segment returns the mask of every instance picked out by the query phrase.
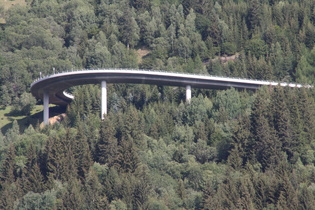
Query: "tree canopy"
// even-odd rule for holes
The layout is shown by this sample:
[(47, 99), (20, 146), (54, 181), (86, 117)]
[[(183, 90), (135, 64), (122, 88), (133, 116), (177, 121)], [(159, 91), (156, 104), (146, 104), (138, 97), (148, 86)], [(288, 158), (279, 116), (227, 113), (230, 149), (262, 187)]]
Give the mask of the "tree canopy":
[[(0, 134), (0, 209), (314, 209), (315, 197), (314, 183), (315, 163), (315, 96), (313, 88), (264, 87), (255, 92), (235, 89), (219, 90), (192, 89), (191, 103), (184, 103), (185, 89), (179, 87), (127, 84), (108, 84), (108, 113), (103, 121), (100, 117), (100, 85), (88, 85), (72, 88), (75, 99), (67, 108), (65, 119), (50, 126), (29, 125), (23, 130), (15, 120), (8, 131)], [(315, 2), (311, 0), (227, 0), (192, 1), (186, 0), (87, 0), (28, 0), (25, 5), (16, 5), (9, 8), (0, 8), (0, 14), (5, 20), (0, 29), (0, 89), (1, 107), (12, 106), (16, 112), (29, 116), (35, 104), (42, 104), (29, 94), (30, 83), (40, 76), (73, 69), (124, 68), (139, 68), (191, 73), (313, 84), (315, 68)]]

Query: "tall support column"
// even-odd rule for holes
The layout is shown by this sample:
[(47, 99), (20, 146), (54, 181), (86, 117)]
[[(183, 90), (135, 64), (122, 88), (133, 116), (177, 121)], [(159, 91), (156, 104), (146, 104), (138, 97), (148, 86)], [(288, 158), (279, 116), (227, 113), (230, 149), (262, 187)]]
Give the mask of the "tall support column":
[(43, 100), (44, 108), (43, 116), (44, 124), (47, 125), (49, 124), (49, 95), (46, 91), (44, 94)]
[(186, 102), (189, 103), (190, 103), (191, 97), (191, 85), (187, 85), (186, 88)]
[(104, 115), (108, 114), (107, 113), (107, 92), (106, 81), (102, 81), (101, 84), (102, 93), (101, 104), (101, 117), (102, 121), (104, 119)]

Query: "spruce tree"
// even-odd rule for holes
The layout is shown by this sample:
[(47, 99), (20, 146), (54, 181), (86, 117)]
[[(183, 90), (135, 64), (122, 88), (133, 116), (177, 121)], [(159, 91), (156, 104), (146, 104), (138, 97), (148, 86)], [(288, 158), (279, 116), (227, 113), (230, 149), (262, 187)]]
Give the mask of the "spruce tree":
[(109, 164), (107, 165), (112, 166), (117, 162), (118, 148), (118, 144), (117, 140), (115, 136), (116, 132), (112, 121), (109, 116), (106, 116), (102, 123), (101, 124), (99, 141), (97, 142), (95, 156), (95, 160), (102, 164)]
[(122, 138), (121, 143), (119, 146), (118, 155), (118, 169), (122, 172), (129, 173), (127, 172), (131, 173), (135, 172), (135, 171), (138, 166), (140, 161), (134, 144), (132, 138), (131, 140), (130, 136), (123, 136), (123, 140)]
[(142, 135), (143, 128), (142, 119), (140, 114), (139, 114), (137, 109), (133, 106), (129, 106), (126, 113), (123, 125), (123, 131), (122, 129), (123, 135), (127, 138), (128, 138), (132, 139), (135, 144), (138, 148), (142, 148), (145, 146), (143, 140), (143, 133)]
[(310, 95), (309, 91), (305, 88), (301, 88), (300, 90), (299, 105), (300, 113), (302, 113), (303, 125), (303, 132), (305, 144), (310, 144), (313, 139), (314, 141), (315, 137), (315, 128), (314, 130), (315, 124), (315, 106), (314, 101), (310, 96)]
[(249, 6), (247, 20), (247, 24), (250, 31), (253, 35), (255, 33), (260, 25), (261, 21), (261, 5), (260, 1), (256, 0), (250, 0), (249, 2)]
[(133, 199), (134, 206), (138, 209), (147, 209), (148, 207), (149, 198), (151, 189), (152, 188), (149, 175), (148, 172), (148, 168), (145, 166), (139, 166), (135, 172), (135, 176), (136, 178), (134, 186), (133, 195)]
[(300, 137), (298, 141), (299, 142), (299, 146), (301, 151), (302, 161), (305, 161), (306, 159), (307, 150), (315, 138), (315, 111), (314, 100), (309, 96), (310, 92), (305, 88), (301, 88), (299, 91), (298, 103), (299, 111), (301, 114), (301, 131), (299, 137)]
[(273, 92), (272, 97), (272, 102), (270, 105), (274, 108), (272, 109), (273, 115), (273, 125), (275, 129), (276, 133), (277, 139), (282, 142), (282, 150), (286, 152), (288, 156), (289, 160), (290, 159), (294, 156), (294, 154), (297, 149), (297, 145), (294, 145), (294, 142), (292, 136), (292, 129), (290, 117), (290, 111), (289, 111), (286, 98), (287, 98), (282, 87), (276, 87)]
[(282, 144), (276, 137), (276, 133), (273, 126), (271, 125), (271, 121), (272, 117), (270, 114), (269, 108), (271, 103), (270, 101), (270, 97), (268, 89), (264, 89), (259, 91), (255, 99), (251, 116), (251, 132), (253, 136), (252, 142), (254, 151), (256, 155), (257, 160), (261, 163), (264, 170), (268, 167), (273, 167), (277, 164), (281, 155), (281, 148)]
[(242, 168), (246, 163), (248, 161), (252, 161), (254, 157), (254, 154), (252, 150), (253, 149), (250, 140), (251, 136), (250, 129), (250, 121), (249, 116), (245, 115), (243, 116), (238, 118), (238, 124), (235, 126), (233, 135), (232, 137), (233, 141), (232, 146), (233, 144), (233, 148), (230, 152), (230, 154), (228, 158), (228, 162), (234, 169), (238, 170)]
[(287, 93), (288, 99), (287, 101), (289, 110), (290, 110), (290, 119), (292, 130), (292, 141), (296, 148), (297, 155), (301, 155), (305, 145), (305, 141), (303, 139), (303, 126), (302, 113), (301, 113), (298, 105), (299, 97), (299, 90), (297, 89), (287, 89)]
[(62, 206), (60, 206), (60, 209), (86, 209), (89, 207), (85, 205), (84, 201), (85, 201), (83, 193), (81, 187), (80, 183), (77, 179), (73, 178), (69, 180), (68, 180), (61, 198), (60, 198), (62, 202)]
[(87, 174), (92, 163), (91, 156), (91, 154), (88, 142), (87, 143), (87, 138), (83, 135), (79, 135), (75, 137), (73, 144), (73, 152), (76, 163), (78, 174), (80, 177), (80, 178), (84, 180)]
[(1, 170), (1, 177), (0, 175), (1, 181), (1, 185), (5, 182), (10, 183), (14, 182), (16, 177), (15, 176), (15, 171), (14, 173), (15, 165), (16, 152), (15, 147), (13, 144), (10, 144), (8, 150), (6, 154), (6, 157), (2, 165)]
[(39, 193), (44, 191), (45, 187), (44, 178), (40, 170), (40, 168), (38, 162), (36, 151), (33, 144), (31, 144), (29, 148), (28, 147), (26, 168), (24, 170), (22, 180), (23, 190), (26, 192), (31, 191), (35, 193)]
[(307, 184), (303, 184), (300, 188), (298, 197), (299, 199), (299, 208), (302, 209), (314, 209), (315, 205), (315, 199), (313, 193), (313, 191), (309, 189), (306, 185)]
[(93, 169), (90, 169), (86, 176), (86, 181), (84, 187), (84, 191), (85, 202), (89, 209), (95, 210), (102, 209), (107, 209), (108, 207), (108, 202), (107, 198), (104, 194), (103, 189), (104, 189), (99, 180), (96, 173)]
[(1, 183), (0, 200), (0, 209), (13, 209), (14, 205), (14, 202), (20, 197), (22, 197), (20, 189), (18, 189), (18, 186), (14, 183), (5, 183), (3, 186)]
[(50, 182), (54, 180), (59, 180), (66, 181), (75, 177), (77, 177), (77, 165), (75, 159), (74, 150), (72, 142), (74, 141), (70, 133), (70, 129), (63, 133), (64, 136), (60, 137), (58, 136), (54, 138), (51, 137), (46, 144), (46, 152), (45, 150), (46, 156), (46, 167), (48, 171), (47, 175)]

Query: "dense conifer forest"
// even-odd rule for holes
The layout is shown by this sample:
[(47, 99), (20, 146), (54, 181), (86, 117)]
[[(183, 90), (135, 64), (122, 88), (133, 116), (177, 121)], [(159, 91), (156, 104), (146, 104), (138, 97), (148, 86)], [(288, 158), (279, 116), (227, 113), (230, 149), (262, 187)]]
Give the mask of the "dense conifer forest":
[[(23, 130), (15, 120), (11, 128), (4, 133), (0, 133), (0, 209), (219, 209), (315, 209), (315, 92), (313, 88), (264, 87), (256, 92), (236, 89), (218, 90), (193, 89), (191, 103), (185, 103), (185, 89), (178, 87), (126, 84), (108, 84), (108, 114), (102, 122), (100, 115), (100, 85), (78, 86), (70, 90), (75, 96), (75, 100), (67, 107), (65, 120), (43, 128), (38, 125), (30, 125)], [(0, 107), (12, 106), (16, 112), (29, 116), (34, 105), (43, 103), (34, 99), (29, 92), (31, 83), (40, 76), (75, 69), (122, 68), (147, 69), (189, 73), (313, 84), (315, 77), (315, 0), (129, 0), (26, 0), (26, 4), (16, 5), (9, 8), (0, 5), (0, 16), (5, 20), (0, 29)]]

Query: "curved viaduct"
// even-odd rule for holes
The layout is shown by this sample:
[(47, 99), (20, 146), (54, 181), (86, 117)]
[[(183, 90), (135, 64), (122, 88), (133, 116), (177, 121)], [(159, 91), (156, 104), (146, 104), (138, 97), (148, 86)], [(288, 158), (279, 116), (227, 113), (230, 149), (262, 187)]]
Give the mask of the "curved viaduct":
[(65, 90), (73, 86), (88, 84), (101, 84), (102, 88), (102, 105), (101, 112), (102, 119), (107, 112), (107, 92), (106, 83), (124, 83), (147, 84), (173, 86), (179, 86), (186, 87), (186, 101), (190, 102), (191, 96), (191, 88), (214, 89), (224, 89), (232, 87), (242, 89), (251, 89), (255, 90), (264, 85), (271, 86), (281, 85), (279, 86), (301, 87), (303, 86), (299, 84), (274, 82), (243, 79), (222, 77), (199, 75), (188, 74), (168, 72), (151, 71), (145, 70), (119, 69), (102, 69), (98, 70), (83, 70), (59, 73), (40, 78), (31, 84), (31, 93), (38, 99), (43, 99), (44, 105), (44, 123), (48, 125), (49, 119), (49, 103), (60, 105), (65, 105), (73, 100), (73, 96), (65, 92)]

